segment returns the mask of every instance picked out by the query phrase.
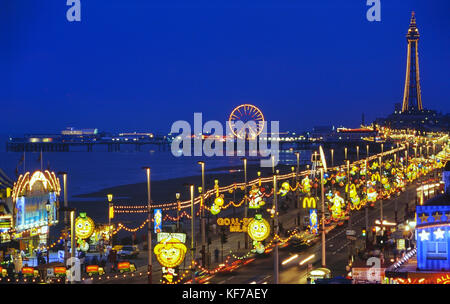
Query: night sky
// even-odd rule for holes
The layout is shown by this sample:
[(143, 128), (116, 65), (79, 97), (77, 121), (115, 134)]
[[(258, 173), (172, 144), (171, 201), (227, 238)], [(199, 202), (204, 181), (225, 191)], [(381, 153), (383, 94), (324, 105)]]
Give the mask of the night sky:
[(449, 95), (450, 47), (450, 0), (381, 0), (381, 22), (369, 22), (366, 18), (366, 0), (220, 0), (82, 0), (81, 22), (68, 22), (66, 18), (66, 0), (2, 0), (0, 4), (0, 95), (1, 105), (0, 134), (11, 134), (31, 132), (56, 132), (68, 126), (114, 131), (153, 131), (167, 133), (175, 120), (193, 121), (193, 112), (203, 112), (204, 120), (225, 121), (233, 108), (242, 103), (252, 103), (261, 108), (267, 120), (280, 120), (280, 130), (303, 131), (317, 125), (338, 125), (357, 126), (364, 111), (367, 121), (390, 114), (396, 102), (402, 101), (406, 62), (406, 35), (412, 10), (416, 11), (417, 22), (420, 34), (419, 53), (423, 106), (446, 113), (450, 111)]

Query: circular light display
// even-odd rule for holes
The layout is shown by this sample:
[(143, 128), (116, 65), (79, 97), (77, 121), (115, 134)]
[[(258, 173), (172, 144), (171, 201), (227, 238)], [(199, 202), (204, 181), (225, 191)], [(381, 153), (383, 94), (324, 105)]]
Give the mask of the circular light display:
[(168, 268), (175, 268), (183, 262), (187, 249), (187, 247), (179, 240), (175, 238), (171, 238), (169, 239), (165, 239), (155, 246), (154, 252), (160, 264)]
[[(230, 129), (235, 136), (244, 140), (247, 136), (253, 139), (260, 135), (262, 132), (265, 124), (264, 117), (260, 109), (253, 105), (249, 104), (244, 104), (235, 108), (231, 113), (228, 121)], [(242, 126), (242, 128), (236, 124), (237, 120), (245, 124), (251, 121), (255, 123), (253, 126), (248, 126), (248, 129)]]
[(75, 223), (75, 236), (81, 239), (86, 239), (90, 237), (93, 233), (94, 231), (95, 225), (93, 221), (90, 217), (86, 216), (86, 213), (80, 213), (80, 216), (76, 218)]
[(251, 238), (256, 241), (260, 242), (264, 240), (269, 236), (270, 232), (270, 226), (268, 222), (264, 219), (262, 217), (259, 213), (249, 222), (248, 227), (248, 233)]

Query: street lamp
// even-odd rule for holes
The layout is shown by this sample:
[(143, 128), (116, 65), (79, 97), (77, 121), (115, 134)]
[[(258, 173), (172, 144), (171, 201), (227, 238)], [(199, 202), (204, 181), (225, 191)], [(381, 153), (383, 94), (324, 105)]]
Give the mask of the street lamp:
[(356, 146), (357, 154), (357, 159), (359, 162), (359, 146)]
[(331, 156), (332, 168), (334, 165), (334, 149), (331, 149)]
[(179, 221), (180, 217), (179, 213), (181, 209), (181, 205), (179, 200), (180, 196), (180, 193), (176, 193), (177, 205), (177, 232), (181, 231), (179, 229)]
[(148, 247), (148, 272), (147, 270), (148, 278), (148, 284), (152, 284), (152, 244), (151, 223), (151, 194), (150, 181), (151, 171), (150, 167), (144, 167), (142, 168), (146, 171), (147, 181), (148, 205), (147, 207), (148, 209), (148, 219), (147, 217), (148, 225), (147, 229), (148, 231)]
[(112, 234), (111, 224), (111, 220), (114, 216), (114, 209), (112, 201), (113, 197), (113, 194), (107, 194), (108, 206), (108, 226), (110, 245), (112, 249), (113, 245)]
[(366, 156), (368, 159), (369, 155), (369, 146), (367, 143), (366, 148)]
[[(275, 212), (274, 217), (274, 237), (278, 236), (279, 231), (278, 222), (278, 215), (277, 194), (277, 175), (273, 175), (274, 199), (274, 206)], [(278, 284), (279, 282), (279, 259), (278, 244), (278, 240), (276, 239), (273, 241), (275, 242), (274, 255), (274, 284)]]
[(347, 147), (345, 147), (344, 151), (345, 149), (345, 158), (343, 159), (347, 160)]
[(195, 277), (195, 249), (194, 245), (195, 233), (194, 229), (195, 225), (194, 226), (195, 221), (194, 202), (194, 185), (190, 185), (191, 208), (191, 264), (192, 280), (192, 284), (196, 284)]
[(206, 250), (205, 246), (206, 240), (205, 217), (204, 210), (204, 203), (205, 183), (205, 164), (203, 161), (199, 161), (198, 164), (201, 165), (202, 177), (202, 185), (201, 189), (204, 191), (200, 191), (201, 193), (201, 204), (200, 208), (201, 224), (201, 231), (202, 261), (202, 266), (205, 267), (206, 265)]
[[(247, 218), (248, 214), (247, 202), (247, 158), (242, 158), (244, 165), (244, 180), (245, 184), (244, 203), (244, 218)], [(245, 249), (248, 249), (248, 235), (246, 232), (244, 235)], [(272, 164), (274, 160), (272, 156)]]
[(46, 204), (47, 218), (47, 245), (46, 243), (47, 249), (47, 265), (49, 262), (49, 257), (50, 245), (49, 247), (50, 239), (50, 217), (51, 205), (49, 201), (48, 200)]
[[(68, 255), (68, 228), (69, 230), (68, 223), (68, 215), (67, 211), (64, 211), (64, 220), (65, 232), (64, 251), (64, 265), (66, 265), (66, 263)], [(64, 209), (66, 210), (68, 209), (67, 190), (67, 173), (65, 172), (58, 172), (58, 175), (62, 175), (63, 177), (64, 198)]]

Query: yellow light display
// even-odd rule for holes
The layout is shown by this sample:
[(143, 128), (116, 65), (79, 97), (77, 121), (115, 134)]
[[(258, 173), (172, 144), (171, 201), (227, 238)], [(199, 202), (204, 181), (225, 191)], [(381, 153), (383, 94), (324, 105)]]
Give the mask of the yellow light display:
[(93, 233), (94, 231), (95, 225), (93, 221), (90, 217), (86, 216), (86, 213), (80, 213), (80, 216), (76, 218), (75, 223), (75, 233), (76, 237), (82, 239), (86, 239), (90, 237)]
[(187, 249), (187, 248), (180, 240), (176, 238), (169, 237), (164, 239), (159, 243), (155, 246), (154, 251), (158, 261), (161, 265), (169, 268), (175, 268), (183, 262)]
[(312, 208), (316, 208), (316, 199), (313, 197), (305, 197), (303, 200), (303, 208), (307, 208), (305, 207)]
[(264, 240), (269, 236), (270, 232), (270, 226), (268, 222), (259, 214), (258, 214), (249, 222), (248, 227), (248, 233), (250, 237), (254, 240), (258, 242), (260, 242)]

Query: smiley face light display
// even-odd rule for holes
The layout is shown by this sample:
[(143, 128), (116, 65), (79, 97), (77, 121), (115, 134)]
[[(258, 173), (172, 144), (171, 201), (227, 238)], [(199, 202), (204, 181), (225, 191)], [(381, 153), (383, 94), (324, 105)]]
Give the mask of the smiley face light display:
[(75, 223), (75, 234), (77, 238), (82, 239), (86, 239), (90, 237), (93, 233), (95, 228), (95, 225), (93, 221), (90, 217), (86, 216), (86, 212), (83, 212), (76, 218)]
[(263, 253), (264, 251), (264, 246), (260, 243), (263, 241), (269, 236), (270, 232), (270, 226), (268, 222), (264, 218), (263, 219), (261, 214), (256, 214), (254, 218), (250, 221), (247, 227), (248, 227), (248, 234), (253, 241), (253, 244), (257, 253)]

